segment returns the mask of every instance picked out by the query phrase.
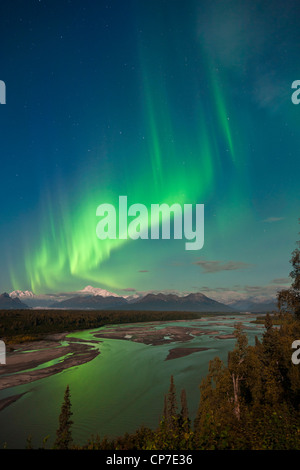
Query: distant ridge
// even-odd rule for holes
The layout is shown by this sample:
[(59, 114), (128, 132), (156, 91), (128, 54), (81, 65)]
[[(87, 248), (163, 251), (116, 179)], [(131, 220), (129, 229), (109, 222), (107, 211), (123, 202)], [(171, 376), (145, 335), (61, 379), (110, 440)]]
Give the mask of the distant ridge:
[(146, 310), (154, 310), (183, 311), (212, 312), (236, 312), (235, 308), (226, 305), (210, 298), (201, 293), (192, 293), (185, 296), (178, 296), (174, 294), (148, 294), (134, 302), (130, 307), (139, 308)]
[(201, 293), (189, 294), (183, 297), (173, 294), (161, 294), (147, 294), (143, 297), (129, 301), (124, 297), (104, 296), (99, 295), (83, 296), (78, 295), (69, 299), (53, 303), (48, 307), (52, 308), (73, 309), (112, 309), (141, 310), (164, 311), (184, 311), (207, 312), (236, 312), (234, 308), (211, 299)]
[(277, 301), (271, 301), (263, 302), (250, 300), (245, 299), (247, 300), (241, 300), (233, 302), (231, 304), (235, 309), (240, 311), (243, 312), (247, 311), (255, 313), (264, 312), (269, 312), (276, 311), (278, 310), (278, 306), (276, 302)]
[(0, 294), (0, 310), (3, 309), (7, 310), (22, 309), (28, 309), (29, 307), (18, 298), (11, 298), (9, 294), (5, 292), (6, 293)]
[(102, 295), (78, 296), (78, 295), (69, 299), (53, 303), (48, 307), (51, 308), (74, 309), (94, 309), (117, 308), (129, 304), (125, 298), (117, 296), (100, 296)]

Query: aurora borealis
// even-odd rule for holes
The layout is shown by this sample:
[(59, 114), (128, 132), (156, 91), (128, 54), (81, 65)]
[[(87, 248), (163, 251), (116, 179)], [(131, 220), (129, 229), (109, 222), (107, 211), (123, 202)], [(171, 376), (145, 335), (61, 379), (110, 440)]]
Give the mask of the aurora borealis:
[[(300, 77), (299, 59), (300, 37), (297, 1), (226, 0), (222, 2), (206, 0), (125, 0), (91, 1), (71, 0), (3, 1), (0, 5), (1, 64), (0, 77), (6, 84), (6, 104), (0, 107), (1, 202), (0, 255), (1, 262), (0, 281), (1, 292), (27, 288), (38, 294), (81, 289), (88, 284), (123, 294), (127, 291), (211, 292), (226, 296), (226, 291), (269, 294), (288, 282), (290, 254), (299, 238), (300, 108), (291, 101), (292, 83)], [(103, 203), (116, 204), (121, 195), (127, 195), (129, 204), (205, 204), (205, 244), (200, 251), (184, 251), (184, 240), (99, 240), (96, 235), (96, 208)]]

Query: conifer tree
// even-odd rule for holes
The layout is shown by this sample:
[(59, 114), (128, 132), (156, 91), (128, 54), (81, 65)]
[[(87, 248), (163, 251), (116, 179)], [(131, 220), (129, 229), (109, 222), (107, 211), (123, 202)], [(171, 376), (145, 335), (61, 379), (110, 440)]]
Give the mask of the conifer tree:
[[(286, 311), (291, 312), (298, 318), (300, 319), (300, 241), (295, 243), (299, 246), (292, 253), (292, 257), (290, 261), (293, 268), (290, 274), (290, 276), (293, 280), (290, 288), (281, 290), (277, 295), (278, 305), (279, 310), (282, 312)], [(300, 218), (299, 221), (300, 224)]]
[(162, 427), (166, 427), (169, 420), (168, 415), (168, 403), (167, 394), (165, 394), (164, 397), (164, 405), (162, 418), (161, 423), (164, 426)]
[(190, 426), (189, 414), (188, 410), (186, 392), (184, 388), (181, 392), (181, 411), (179, 417), (179, 423), (182, 430), (187, 432), (189, 430)]
[(68, 449), (73, 441), (71, 431), (71, 427), (73, 423), (71, 419), (72, 413), (71, 409), (70, 394), (69, 385), (67, 385), (64, 396), (64, 400), (61, 408), (61, 412), (59, 418), (59, 427), (56, 432), (57, 436), (54, 446), (55, 448), (64, 450)]
[(167, 396), (165, 393), (164, 400), (164, 407), (163, 416), (166, 420), (167, 418), (168, 413), (167, 404)]
[(228, 368), (231, 376), (233, 388), (234, 413), (237, 419), (240, 420), (241, 408), (241, 389), (240, 391), (241, 383), (245, 377), (245, 359), (247, 351), (248, 340), (246, 335), (242, 332), (242, 325), (239, 323), (235, 325), (235, 329), (234, 333), (237, 339), (235, 347), (233, 351), (228, 353)]
[(267, 313), (265, 318), (265, 322), (264, 324), (265, 328), (267, 331), (268, 332), (272, 329), (273, 325), (273, 323), (271, 317), (269, 313)]
[(167, 424), (169, 428), (169, 429), (173, 429), (176, 427), (177, 417), (177, 408), (176, 391), (173, 374), (172, 376), (171, 374), (169, 393), (168, 391), (167, 400)]

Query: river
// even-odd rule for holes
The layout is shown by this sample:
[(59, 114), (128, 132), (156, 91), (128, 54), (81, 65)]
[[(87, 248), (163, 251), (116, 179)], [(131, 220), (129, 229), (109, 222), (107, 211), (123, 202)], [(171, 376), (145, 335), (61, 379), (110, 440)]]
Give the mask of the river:
[[(27, 437), (32, 436), (32, 445), (36, 448), (42, 446), (43, 437), (49, 436), (47, 447), (51, 447), (55, 439), (55, 432), (58, 426), (58, 419), (66, 385), (70, 387), (73, 416), (72, 432), (75, 443), (80, 444), (86, 443), (89, 437), (99, 434), (101, 438), (105, 436), (116, 436), (135, 431), (139, 426), (144, 425), (155, 428), (162, 413), (164, 402), (164, 394), (169, 390), (170, 376), (173, 375), (179, 401), (181, 388), (186, 389), (190, 417), (194, 419), (199, 401), (199, 385), (203, 377), (207, 374), (209, 361), (217, 355), (226, 362), (228, 351), (233, 349), (236, 339), (217, 339), (216, 335), (208, 334), (197, 336), (185, 343), (170, 343), (153, 346), (125, 340), (96, 338), (95, 334), (110, 328), (105, 327), (100, 329), (87, 330), (70, 334), (80, 340), (88, 341), (101, 352), (95, 359), (79, 366), (72, 367), (59, 373), (28, 384), (0, 391), (0, 399), (10, 396), (24, 393), (23, 396), (0, 412), (0, 447), (17, 448), (25, 448)], [(260, 336), (264, 329), (250, 323), (257, 316), (255, 315), (216, 316), (183, 322), (168, 322), (169, 325), (207, 329), (208, 333), (217, 330), (221, 335), (232, 334), (236, 321), (242, 321), (250, 344), (254, 344), (255, 336)], [(177, 347), (208, 348), (206, 351), (196, 352), (187, 356), (165, 361), (170, 349)], [(158, 324), (157, 328), (163, 328), (164, 324)], [(119, 327), (126, 329), (126, 324)]]

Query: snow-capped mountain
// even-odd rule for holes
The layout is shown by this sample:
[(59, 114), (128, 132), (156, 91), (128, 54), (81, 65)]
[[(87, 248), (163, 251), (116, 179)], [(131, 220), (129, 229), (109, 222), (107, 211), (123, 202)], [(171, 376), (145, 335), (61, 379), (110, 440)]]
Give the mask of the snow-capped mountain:
[(35, 295), (32, 291), (26, 290), (25, 291), (17, 290), (14, 291), (9, 294), (12, 299), (18, 299), (25, 302), (29, 307), (36, 308), (47, 308), (56, 303), (65, 301), (75, 297), (89, 297), (100, 296), (103, 298), (122, 298), (118, 294), (110, 292), (104, 289), (90, 286), (87, 286), (82, 289), (77, 291), (48, 294), (41, 294)]
[(35, 294), (31, 291), (25, 290), (27, 291), (16, 290), (14, 291), (13, 291), (8, 295), (12, 298), (17, 298), (21, 299), (28, 298), (34, 298), (35, 296)]
[(31, 291), (27, 290), (23, 291), (19, 290), (15, 290), (9, 294), (12, 299), (18, 299), (25, 303), (28, 306), (32, 308), (46, 308), (58, 298), (58, 296), (54, 294), (37, 295), (35, 294)]
[(104, 289), (92, 287), (93, 286), (87, 286), (83, 289), (75, 292), (77, 293), (75, 294), (86, 295), (84, 294), (91, 295), (99, 295), (103, 297), (120, 297), (119, 295), (108, 291)]

